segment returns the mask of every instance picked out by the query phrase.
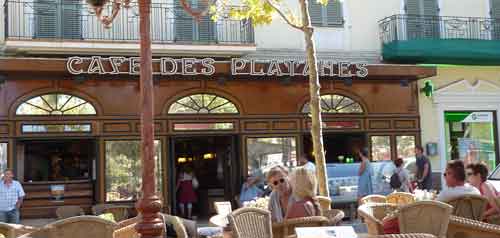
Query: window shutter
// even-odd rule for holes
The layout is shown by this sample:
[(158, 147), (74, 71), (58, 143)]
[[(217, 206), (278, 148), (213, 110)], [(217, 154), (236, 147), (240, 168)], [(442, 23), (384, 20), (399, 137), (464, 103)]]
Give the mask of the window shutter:
[(327, 26), (342, 26), (344, 22), (342, 6), (342, 3), (338, 0), (330, 0), (327, 6), (326, 6)]
[(494, 19), (492, 22), (493, 26), (493, 30), (492, 37), (494, 40), (500, 40), (500, 0), (491, 0), (490, 3), (490, 17)]
[(62, 4), (62, 22), (61, 20), (62, 28), (62, 34), (64, 39), (82, 39), (81, 22), (81, 17), (82, 3), (78, 0), (64, 0), (64, 4)]
[(437, 38), (439, 37), (439, 15), (438, 4), (437, 0), (406, 0), (405, 5), (407, 16), (407, 38), (410, 40), (414, 39)]
[(439, 16), (439, 11), (438, 4), (437, 0), (422, 0), (423, 2), (422, 7), (423, 5), (423, 9), (424, 15), (429, 16)]
[(405, 6), (406, 14), (409, 15), (422, 15), (423, 13), (422, 11), (421, 0), (406, 0), (405, 2)]
[(309, 0), (308, 3), (309, 12), (311, 20), (311, 24), (314, 26), (323, 26), (322, 8), (321, 4), (317, 3), (316, 0)]
[[(191, 42), (193, 40), (194, 32), (194, 19), (187, 13), (185, 11), (181, 5), (179, 0), (174, 0), (174, 8), (175, 18), (174, 22), (175, 30), (175, 36), (174, 40), (177, 41), (187, 41)], [(190, 4), (194, 3), (190, 0), (186, 0), (189, 5)]]
[[(216, 41), (216, 36), (215, 32), (216, 28), (215, 26), (215, 22), (211, 20), (209, 14), (205, 16), (201, 17), (200, 21), (196, 22), (198, 31), (198, 40), (202, 42), (212, 42)], [(202, 0), (198, 0), (198, 9), (205, 9), (208, 7), (206, 2)], [(230, 32), (232, 31), (227, 31)]]
[(35, 31), (34, 34), (34, 38), (56, 38), (58, 35), (59, 29), (58, 31), (59, 26), (57, 18), (59, 5), (56, 0), (35, 0), (34, 5), (34, 13), (35, 17), (34, 24)]

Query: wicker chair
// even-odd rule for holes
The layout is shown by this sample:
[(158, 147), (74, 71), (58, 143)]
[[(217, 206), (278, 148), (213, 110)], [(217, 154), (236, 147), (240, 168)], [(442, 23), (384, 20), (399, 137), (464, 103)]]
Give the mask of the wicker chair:
[(330, 210), (322, 211), (322, 215), (327, 218), (328, 218), (328, 225), (331, 226), (335, 226), (339, 224), (345, 216), (345, 214), (342, 210), (336, 209), (332, 209)]
[(450, 205), (436, 201), (421, 201), (401, 207), (398, 214), (399, 227), (402, 234), (407, 233), (425, 233), (432, 234), (440, 238), (445, 238), (451, 213), (453, 209)]
[(362, 218), (368, 229), (368, 234), (373, 235), (383, 235), (384, 233), (383, 225), (382, 220), (385, 216), (397, 210), (398, 206), (394, 204), (384, 203), (367, 203), (358, 207), (358, 215)]
[[(487, 218), (487, 222), (491, 224), (493, 224), (500, 225), (500, 214), (494, 214), (496, 215), (492, 215)], [(497, 206), (500, 206), (500, 198), (495, 199), (496, 201)]]
[(29, 233), (31, 238), (32, 237), (59, 238), (65, 238), (69, 237), (74, 238), (89, 238), (87, 237), (111, 238), (113, 237), (113, 233), (117, 227), (117, 223), (94, 216), (77, 216), (60, 220), (49, 224), (32, 233)]
[(369, 195), (364, 197), (360, 199), (360, 204), (358, 205), (362, 205), (368, 203), (387, 203), (387, 199), (386, 196), (381, 195), (377, 195), (375, 194), (373, 195)]
[(102, 213), (109, 213), (113, 214), (113, 216), (116, 222), (122, 221), (128, 219), (129, 214), (128, 211), (130, 207), (128, 206), (120, 206), (117, 205), (113, 206), (105, 207), (102, 211)]
[(119, 222), (118, 223), (118, 228), (122, 228), (127, 226), (131, 224), (134, 224), (139, 222), (141, 218), (139, 214), (138, 216), (124, 220), (123, 220)]
[(38, 229), (37, 228), (29, 226), (25, 226), (23, 225), (6, 223), (0, 222), (0, 234), (1, 234), (6, 238), (13, 238), (18, 237), (24, 234), (36, 231)]
[(418, 233), (411, 233), (409, 234), (394, 234), (382, 235), (378, 235), (374, 236), (374, 235), (360, 235), (357, 237), (362, 238), (436, 238), (436, 236), (430, 234)]
[(324, 212), (331, 209), (332, 203), (332, 202), (331, 198), (324, 196), (315, 196), (315, 197), (320, 205), (322, 211)]
[(394, 192), (386, 196), (387, 203), (391, 203), (399, 205), (406, 205), (414, 203), (416, 200), (415, 196), (413, 194), (404, 192)]
[(233, 229), (233, 236), (236, 238), (271, 238), (273, 237), (271, 225), (271, 216), (269, 211), (257, 208), (244, 207), (236, 210), (229, 215), (229, 220), (230, 224)]
[(486, 223), (466, 218), (457, 216), (451, 216), (450, 219), (447, 234), (447, 238), (496, 238), (500, 237), (500, 225), (490, 224)]
[(454, 209), (452, 214), (458, 216), (470, 219), (481, 221), (487, 205), (488, 205), (488, 201), (485, 197), (478, 195), (465, 195), (450, 200), (445, 202), (453, 206)]
[[(139, 238), (139, 233), (135, 229), (135, 225), (140, 221), (140, 217), (135, 217), (130, 219), (125, 220), (123, 224), (128, 224), (125, 226), (121, 227), (114, 232), (113, 235), (114, 238)], [(183, 220), (179, 217), (166, 214), (162, 214), (162, 218), (164, 222), (172, 225), (175, 231), (178, 238), (196, 237), (196, 234), (192, 234), (190, 235), (184, 224)], [(165, 230), (163, 230), (162, 238), (164, 236)]]
[(328, 217), (320, 216), (310, 216), (312, 217), (307, 217), (288, 219), (281, 223), (275, 223), (272, 225), (273, 237), (276, 238), (284, 238), (293, 237), (295, 233), (295, 227), (311, 227), (324, 226), (328, 225), (329, 221)]
[(63, 206), (59, 207), (56, 209), (56, 213), (57, 219), (64, 219), (76, 216), (80, 216), (85, 214), (83, 210), (80, 206), (76, 206), (70, 205), (72, 206)]

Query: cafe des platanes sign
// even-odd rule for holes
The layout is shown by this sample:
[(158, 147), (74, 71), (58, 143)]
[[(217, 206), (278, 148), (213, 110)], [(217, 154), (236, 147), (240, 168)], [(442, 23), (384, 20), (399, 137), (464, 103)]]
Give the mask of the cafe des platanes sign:
[[(153, 59), (153, 74), (158, 75), (177, 75), (190, 76), (200, 75), (209, 76), (217, 74), (230, 74), (236, 76), (240, 75), (259, 76), (305, 76), (309, 75), (309, 67), (304, 61), (282, 60), (264, 60), (233, 58), (229, 61), (217, 61), (212, 58), (177, 58), (163, 57)], [(74, 75), (87, 74), (110, 75), (139, 75), (140, 57), (124, 57), (120, 56), (112, 57), (102, 57), (98, 56), (86, 57), (81, 57), (76, 56), (68, 58), (66, 65), (68, 72)], [(368, 75), (368, 70), (366, 64), (358, 63), (327, 61), (318, 61), (318, 72), (320, 76), (339, 77), (343, 78), (354, 77), (363, 78)]]

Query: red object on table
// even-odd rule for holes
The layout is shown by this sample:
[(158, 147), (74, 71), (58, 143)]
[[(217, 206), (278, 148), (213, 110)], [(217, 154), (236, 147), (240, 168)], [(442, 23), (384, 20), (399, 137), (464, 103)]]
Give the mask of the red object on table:
[(383, 228), (384, 234), (399, 234), (400, 232), (399, 226), (398, 217), (394, 217), (394, 218), (387, 219), (384, 221), (383, 222)]

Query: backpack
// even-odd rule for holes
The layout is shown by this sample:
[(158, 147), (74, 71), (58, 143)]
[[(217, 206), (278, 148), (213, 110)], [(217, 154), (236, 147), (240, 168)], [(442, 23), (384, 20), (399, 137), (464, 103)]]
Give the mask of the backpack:
[(390, 185), (392, 189), (399, 189), (402, 185), (400, 178), (397, 172), (395, 172), (390, 178)]

